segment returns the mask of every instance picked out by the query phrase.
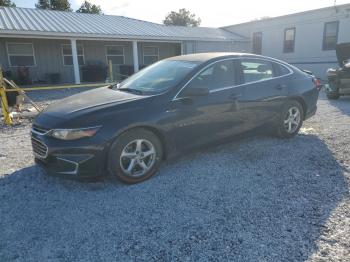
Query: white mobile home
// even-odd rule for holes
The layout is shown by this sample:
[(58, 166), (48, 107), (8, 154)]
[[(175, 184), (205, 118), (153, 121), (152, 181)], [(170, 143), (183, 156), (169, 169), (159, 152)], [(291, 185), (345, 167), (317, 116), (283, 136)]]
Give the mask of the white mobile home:
[(319, 77), (325, 80), (326, 72), (328, 68), (337, 66), (337, 60), (334, 48), (337, 43), (350, 42), (350, 4), (346, 4), (288, 15), (255, 21), (223, 27), (223, 29), (240, 34), (251, 39), (250, 45), (248, 45), (246, 51), (273, 57), (280, 59), (295, 65), (298, 67), (312, 71)]

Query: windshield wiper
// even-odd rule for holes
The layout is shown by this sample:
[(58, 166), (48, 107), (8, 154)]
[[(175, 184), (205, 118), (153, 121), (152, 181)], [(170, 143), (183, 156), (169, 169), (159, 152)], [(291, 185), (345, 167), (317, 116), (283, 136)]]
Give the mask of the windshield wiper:
[(132, 93), (143, 94), (143, 92), (139, 90), (128, 88), (119, 88), (116, 90), (128, 92)]

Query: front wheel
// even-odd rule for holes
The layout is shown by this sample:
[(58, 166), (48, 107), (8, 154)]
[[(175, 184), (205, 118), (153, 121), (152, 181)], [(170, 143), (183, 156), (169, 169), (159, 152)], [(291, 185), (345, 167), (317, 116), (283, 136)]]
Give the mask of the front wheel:
[(163, 154), (161, 142), (156, 135), (148, 130), (140, 128), (128, 131), (120, 135), (112, 145), (109, 154), (108, 164), (109, 170), (112, 176), (117, 178), (124, 182), (132, 184), (144, 181), (154, 175), (159, 167), (162, 159)]
[(290, 138), (295, 136), (299, 131), (302, 125), (304, 117), (304, 114), (303, 109), (301, 105), (298, 101), (288, 101), (285, 105), (282, 111), (279, 121), (279, 123), (277, 123), (277, 133), (279, 137), (284, 138)]

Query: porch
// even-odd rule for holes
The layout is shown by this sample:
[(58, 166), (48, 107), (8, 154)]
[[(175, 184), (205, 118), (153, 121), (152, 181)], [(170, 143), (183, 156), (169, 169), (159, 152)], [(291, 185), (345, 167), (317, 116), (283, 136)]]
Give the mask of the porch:
[(75, 39), (21, 38), (8, 38), (0, 38), (0, 63), (7, 78), (13, 79), (16, 82), (23, 85), (58, 84), (73, 83), (77, 84), (91, 82), (104, 82), (110, 80), (108, 64), (111, 62), (114, 81), (119, 81), (147, 66), (161, 59), (182, 54), (182, 41), (144, 41), (120, 39), (114, 40)]

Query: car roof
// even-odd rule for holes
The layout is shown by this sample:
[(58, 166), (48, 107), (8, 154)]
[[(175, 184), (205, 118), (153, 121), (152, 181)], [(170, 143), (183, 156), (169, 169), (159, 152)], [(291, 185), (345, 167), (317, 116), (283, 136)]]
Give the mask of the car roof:
[(190, 54), (172, 57), (167, 59), (168, 60), (187, 61), (202, 62), (202, 63), (220, 58), (220, 59), (224, 58), (245, 57), (268, 58), (263, 56), (252, 54), (247, 53), (229, 52), (211, 52), (209, 53), (202, 53)]

